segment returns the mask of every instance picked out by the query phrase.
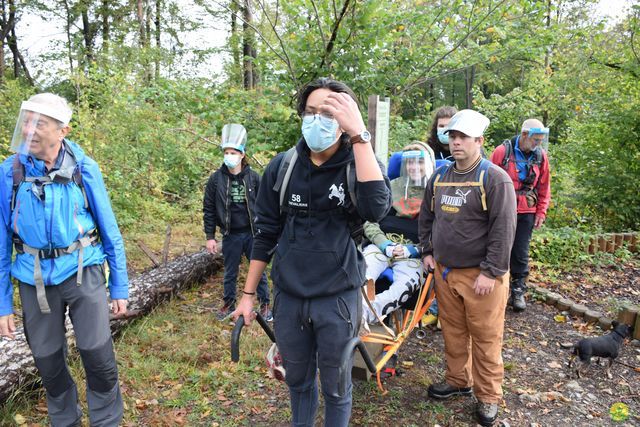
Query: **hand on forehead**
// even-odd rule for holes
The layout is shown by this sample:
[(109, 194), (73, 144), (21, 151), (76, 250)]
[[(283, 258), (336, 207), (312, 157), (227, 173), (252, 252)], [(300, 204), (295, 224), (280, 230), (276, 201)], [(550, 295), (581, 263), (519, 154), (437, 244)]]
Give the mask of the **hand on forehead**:
[(355, 101), (347, 94), (342, 92), (330, 92), (319, 107), (320, 110), (332, 114), (349, 108), (353, 105), (355, 105)]

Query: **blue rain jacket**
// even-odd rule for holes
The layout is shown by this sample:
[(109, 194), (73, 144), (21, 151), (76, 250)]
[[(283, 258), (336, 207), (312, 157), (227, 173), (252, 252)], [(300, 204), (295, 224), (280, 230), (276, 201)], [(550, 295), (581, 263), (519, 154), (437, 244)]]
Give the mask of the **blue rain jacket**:
[[(66, 149), (72, 151), (82, 175), (82, 181), (90, 207), (86, 210), (81, 188), (73, 181), (66, 184), (54, 183), (44, 186), (44, 202), (31, 192), (31, 183), (22, 181), (18, 189), (13, 213), (11, 207), (14, 154), (6, 159), (0, 166), (0, 315), (12, 314), (13, 287), (9, 276), (27, 284), (34, 285), (34, 257), (28, 253), (17, 254), (12, 264), (12, 237), (16, 232), (27, 245), (36, 248), (65, 248), (94, 228), (99, 229), (100, 241), (96, 244), (84, 248), (83, 266), (99, 265), (107, 261), (109, 266), (109, 291), (112, 299), (128, 299), (128, 278), (123, 240), (117, 224), (99, 167), (77, 144), (65, 139)], [(56, 286), (78, 271), (78, 251), (60, 257), (40, 260), (43, 278), (45, 286)], [(24, 167), (24, 176), (45, 176), (45, 163), (30, 155), (20, 155), (20, 160)]]

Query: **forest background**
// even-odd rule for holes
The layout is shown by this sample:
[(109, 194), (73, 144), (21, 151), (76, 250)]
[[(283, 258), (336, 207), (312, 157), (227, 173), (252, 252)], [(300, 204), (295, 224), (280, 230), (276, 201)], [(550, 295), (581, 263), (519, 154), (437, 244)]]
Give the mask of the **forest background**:
[[(293, 145), (300, 136), (300, 121), (294, 110), (296, 93), (305, 83), (324, 75), (349, 83), (366, 107), (369, 94), (391, 98), (390, 152), (415, 139), (426, 141), (434, 109), (444, 105), (477, 109), (492, 120), (487, 137), (487, 151), (518, 132), (522, 120), (536, 116), (551, 128), (552, 203), (544, 231), (535, 235), (533, 256), (548, 262), (577, 262), (589, 234), (638, 230), (640, 219), (637, 185), (640, 172), (640, 3), (628, 0), (620, 17), (610, 21), (597, 11), (602, 2), (591, 0), (450, 0), (446, 1), (364, 0), (182, 0), (0, 0), (0, 156), (6, 158), (20, 103), (34, 93), (51, 90), (68, 98), (74, 106), (72, 137), (101, 165), (120, 225), (128, 239), (127, 251), (137, 251), (128, 243), (143, 235), (163, 236), (166, 224), (183, 225), (196, 239), (202, 238), (201, 217), (202, 192), (208, 175), (220, 165), (219, 134), (224, 123), (237, 122), (248, 128), (248, 149), (253, 167), (261, 171), (273, 155)], [(37, 17), (62, 36), (36, 54), (23, 48), (22, 43), (39, 27), (20, 25)]]
[[(139, 243), (161, 252), (167, 225), (171, 225), (171, 256), (203, 249), (202, 194), (208, 176), (221, 165), (220, 132), (225, 123), (240, 122), (248, 129), (248, 151), (253, 168), (262, 171), (273, 155), (295, 144), (300, 135), (300, 120), (294, 109), (296, 93), (306, 83), (322, 75), (348, 82), (366, 107), (369, 94), (391, 98), (390, 152), (415, 139), (426, 141), (434, 110), (443, 105), (477, 109), (491, 118), (485, 151), (517, 133), (524, 118), (537, 117), (551, 128), (552, 203), (545, 226), (534, 233), (532, 249), (534, 279), (579, 301), (598, 303), (613, 313), (625, 298), (637, 298), (637, 257), (624, 248), (613, 254), (587, 255), (589, 237), (600, 233), (640, 231), (640, 40), (640, 3), (636, 0), (436, 0), (0, 0), (0, 157), (6, 158), (21, 102), (36, 92), (53, 91), (71, 100), (74, 110), (71, 138), (100, 164), (124, 236), (131, 276), (150, 265)], [(289, 418), (286, 387), (267, 378), (262, 360), (270, 342), (256, 327), (243, 342), (243, 363), (231, 364), (228, 353), (229, 326), (212, 316), (220, 301), (221, 276), (179, 296), (128, 328), (116, 342), (128, 425), (284, 425)], [(552, 407), (520, 405), (518, 390), (541, 391), (556, 390), (560, 371), (565, 353), (553, 353), (553, 342), (565, 341), (572, 327), (549, 315), (549, 307), (532, 303), (527, 317), (511, 316), (505, 343), (508, 407), (503, 412), (513, 425), (567, 425), (577, 419), (576, 407), (563, 400)], [(421, 412), (420, 425), (468, 425), (473, 411), (463, 403), (444, 405), (424, 399), (426, 386), (439, 377), (444, 366), (441, 336), (435, 332), (429, 340), (404, 350), (403, 358), (417, 365), (382, 398), (372, 384), (357, 384), (353, 425), (416, 425), (415, 415)], [(0, 425), (47, 425), (44, 391), (25, 386), (7, 402), (0, 402)], [(627, 388), (606, 382), (592, 389), (598, 403), (576, 399), (575, 405), (601, 411), (589, 425), (605, 425), (610, 405), (625, 399), (605, 392)], [(70, 367), (77, 378), (82, 377), (82, 365), (77, 354)], [(638, 421), (637, 398), (629, 397), (633, 419)], [(611, 20), (606, 12), (623, 3), (621, 14)], [(626, 363), (637, 364), (637, 352), (625, 351)], [(38, 39), (39, 35), (57, 35), (47, 44)], [(631, 371), (629, 391), (639, 389)]]

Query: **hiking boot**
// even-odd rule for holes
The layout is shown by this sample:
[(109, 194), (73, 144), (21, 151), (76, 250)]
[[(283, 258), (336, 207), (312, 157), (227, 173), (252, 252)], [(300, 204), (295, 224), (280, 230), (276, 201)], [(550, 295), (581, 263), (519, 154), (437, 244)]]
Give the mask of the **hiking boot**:
[(441, 382), (443, 383), (431, 384), (428, 388), (428, 395), (433, 398), (440, 399), (447, 399), (453, 396), (460, 395), (468, 396), (472, 394), (472, 390), (471, 387), (458, 387), (452, 386), (445, 382)]
[(224, 306), (219, 310), (216, 316), (218, 320), (222, 321), (229, 317), (231, 313), (235, 310), (235, 302), (225, 302)]
[(478, 401), (476, 408), (476, 414), (480, 425), (487, 427), (492, 426), (498, 415), (498, 405), (495, 403), (486, 403)]
[(511, 291), (509, 299), (509, 303), (512, 307), (514, 312), (523, 312), (526, 308), (525, 294), (527, 289), (525, 278), (512, 278), (510, 282), (510, 289)]
[(262, 303), (260, 306), (260, 313), (264, 320), (268, 322), (272, 322), (273, 320), (273, 316), (268, 303)]

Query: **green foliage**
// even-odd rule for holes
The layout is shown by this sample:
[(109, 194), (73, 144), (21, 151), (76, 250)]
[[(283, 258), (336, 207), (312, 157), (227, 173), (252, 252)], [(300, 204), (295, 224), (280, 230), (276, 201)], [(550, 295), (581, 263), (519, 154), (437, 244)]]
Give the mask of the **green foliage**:
[(593, 254), (588, 254), (588, 249), (593, 233), (567, 227), (553, 229), (543, 229), (533, 233), (531, 242), (530, 251), (531, 258), (536, 262), (542, 264), (547, 268), (553, 270), (554, 268), (569, 269), (586, 265), (601, 266), (614, 266), (634, 260), (634, 254), (625, 247), (619, 248), (615, 253), (597, 252)]
[[(222, 154), (218, 144), (220, 132), (225, 123), (236, 122), (244, 124), (248, 131), (248, 153), (255, 160), (254, 167), (261, 170), (274, 155), (295, 143), (299, 134), (299, 122), (294, 110), (289, 106), (290, 99), (275, 92), (248, 92), (227, 86), (215, 87), (199, 80), (160, 80), (149, 86), (141, 86), (127, 78), (126, 74), (96, 68), (88, 75), (78, 74), (71, 80), (57, 84), (55, 89), (73, 101), (74, 114), (70, 138), (81, 145), (88, 155), (94, 158), (100, 165), (120, 224), (123, 228), (148, 227), (152, 223), (169, 223), (183, 213), (201, 209), (202, 190), (208, 177), (222, 162)], [(9, 154), (8, 147), (21, 101), (29, 97), (33, 89), (22, 86), (15, 81), (9, 81), (0, 88), (3, 101), (0, 105), (3, 126), (0, 136), (0, 149), (5, 156)]]
[(429, 117), (416, 118), (411, 120), (405, 120), (401, 117), (396, 115), (391, 116), (389, 138), (389, 153), (402, 150), (401, 149), (406, 145), (415, 140), (426, 142), (428, 139), (429, 132), (431, 127), (431, 118)]
[(533, 260), (537, 261), (549, 266), (561, 266), (566, 267), (577, 266), (588, 258), (587, 251), (589, 241), (588, 234), (577, 230), (566, 227), (557, 229), (537, 231), (533, 234), (531, 242), (530, 253)]
[[(48, 87), (36, 89), (56, 91), (74, 102), (73, 138), (101, 165), (120, 221), (125, 228), (147, 227), (149, 214), (159, 223), (171, 221), (188, 211), (199, 210), (202, 189), (209, 174), (220, 164), (219, 134), (224, 123), (241, 122), (248, 130), (251, 165), (260, 171), (276, 153), (292, 146), (300, 136), (300, 124), (293, 107), (300, 86), (320, 76), (332, 76), (351, 85), (363, 107), (369, 94), (389, 95), (392, 105), (389, 152), (399, 149), (413, 139), (427, 140), (431, 110), (445, 103), (463, 108), (469, 102), (493, 120), (487, 134), (487, 150), (517, 133), (524, 118), (539, 117), (551, 128), (552, 202), (547, 225), (593, 231), (639, 229), (640, 213), (635, 187), (640, 175), (640, 61), (637, 55), (640, 8), (632, 7), (623, 21), (609, 28), (593, 17), (594, 0), (550, 2), (540, 0), (524, 2), (456, 1), (439, 4), (418, 0), (394, 0), (333, 3), (288, 0), (254, 7), (250, 34), (242, 29), (242, 11), (235, 7), (235, 29), (225, 48), (233, 55), (225, 66), (225, 77), (194, 78), (192, 72), (204, 66), (202, 59), (212, 48), (205, 43), (188, 53), (177, 36), (207, 23), (191, 19), (171, 0), (158, 9), (162, 42), (157, 46), (153, 19), (143, 31), (132, 4), (115, 2), (103, 10), (92, 4), (74, 3), (69, 11), (69, 38), (42, 56), (42, 62), (60, 60), (73, 64), (73, 72), (56, 72), (35, 77), (47, 81)], [(11, 78), (0, 85), (0, 155), (6, 156), (19, 103), (37, 90)], [(242, 42), (255, 38), (258, 90), (240, 90), (243, 67)], [(195, 1), (208, 18), (227, 22), (232, 12), (219, 2)], [(28, 2), (22, 12), (31, 12), (53, 21), (59, 16), (58, 9), (40, 2)], [(92, 48), (88, 50), (79, 20), (85, 6), (92, 29)], [(110, 18), (109, 39), (102, 38), (101, 14)], [(180, 61), (193, 54), (191, 62)], [(192, 68), (181, 73), (180, 66)]]
[(10, 155), (9, 147), (13, 134), (20, 109), (21, 102), (25, 100), (34, 93), (32, 88), (30, 88), (20, 80), (8, 80), (0, 86), (0, 156), (3, 159)]
[(566, 164), (564, 173), (561, 177), (565, 186), (568, 180), (572, 185), (560, 194), (568, 199), (573, 199), (575, 205), (585, 208), (584, 214), (588, 223), (601, 225), (604, 230), (613, 231), (636, 230), (640, 225), (640, 207), (638, 203), (637, 186), (640, 181), (640, 117), (638, 113), (640, 106), (640, 80), (619, 76), (617, 81), (609, 81), (606, 88), (594, 82), (600, 87), (601, 91), (593, 93), (592, 97), (601, 97), (597, 102), (594, 98), (584, 107), (586, 111), (570, 121), (567, 142), (559, 159)]

